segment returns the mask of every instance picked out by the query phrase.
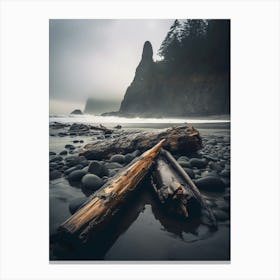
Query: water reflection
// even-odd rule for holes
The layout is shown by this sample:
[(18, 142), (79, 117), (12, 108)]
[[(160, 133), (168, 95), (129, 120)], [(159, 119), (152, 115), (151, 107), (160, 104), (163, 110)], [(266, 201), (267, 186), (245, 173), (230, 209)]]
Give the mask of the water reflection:
[[(52, 236), (51, 241), (51, 260), (103, 260), (107, 253), (113, 258), (110, 250), (117, 240), (122, 240), (128, 246), (121, 246), (123, 255), (130, 254), (131, 247), (127, 244), (134, 244), (140, 240), (146, 234), (147, 230), (154, 230), (154, 236), (160, 236), (160, 230), (165, 237), (167, 235), (185, 242), (193, 242), (201, 238), (201, 227), (200, 218), (191, 218), (186, 221), (182, 220), (171, 215), (161, 206), (153, 191), (148, 176), (139, 186), (135, 193), (131, 194), (129, 201), (124, 204), (109, 225), (98, 234), (88, 240), (86, 244), (77, 243), (67, 240), (64, 236), (62, 239)], [(134, 232), (130, 234), (129, 230), (134, 224)], [(161, 241), (153, 240), (144, 242), (158, 242), (160, 246)], [(145, 219), (140, 218), (145, 214)], [(207, 228), (206, 232), (210, 232)]]

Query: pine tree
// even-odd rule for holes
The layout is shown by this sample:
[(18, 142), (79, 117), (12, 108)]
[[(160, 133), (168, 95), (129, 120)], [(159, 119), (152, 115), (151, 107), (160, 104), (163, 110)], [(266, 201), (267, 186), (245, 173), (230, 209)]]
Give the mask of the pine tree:
[(175, 58), (180, 48), (180, 41), (181, 31), (182, 27), (180, 22), (176, 19), (170, 29), (161, 45), (160, 50), (159, 48), (158, 54), (163, 57), (165, 61), (174, 61)]

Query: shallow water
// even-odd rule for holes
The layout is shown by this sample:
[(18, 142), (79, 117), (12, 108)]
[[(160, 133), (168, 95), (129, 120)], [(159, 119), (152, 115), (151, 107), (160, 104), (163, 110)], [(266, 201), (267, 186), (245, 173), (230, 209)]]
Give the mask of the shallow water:
[[(194, 260), (198, 261), (217, 260), (230, 260), (230, 221), (219, 222), (217, 231), (215, 231), (201, 222), (200, 218), (193, 219), (186, 221), (170, 216), (160, 204), (152, 189), (148, 175), (145, 180), (140, 183), (136, 191), (108, 227), (98, 236), (89, 241), (85, 246), (77, 246), (71, 247), (67, 244), (51, 245), (50, 256), (50, 260), (165, 260)], [(50, 234), (54, 233), (59, 225), (67, 219), (71, 215), (69, 209), (69, 202), (75, 198), (85, 196), (80, 189), (69, 185), (68, 180), (61, 178), (50, 182)], [(220, 137), (229, 135), (229, 124), (219, 124), (218, 126), (207, 124), (201, 124), (200, 132), (203, 137), (211, 137), (215, 136)], [(84, 144), (90, 141), (91, 137), (80, 136), (74, 137), (68, 136), (64, 137), (50, 136), (50, 151), (58, 152), (63, 150), (65, 144), (69, 143), (77, 138), (84, 140)], [(223, 200), (223, 195), (229, 191), (229, 189), (224, 193), (210, 193), (202, 192), (209, 200), (216, 201)], [(154, 128), (162, 128), (162, 124), (159, 125), (155, 124)]]

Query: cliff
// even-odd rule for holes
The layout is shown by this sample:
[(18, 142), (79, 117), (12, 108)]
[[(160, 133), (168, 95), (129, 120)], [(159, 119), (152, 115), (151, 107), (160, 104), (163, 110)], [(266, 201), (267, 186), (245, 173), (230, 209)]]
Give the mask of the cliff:
[(230, 114), (230, 78), (229, 71), (225, 72), (189, 70), (182, 72), (174, 70), (170, 71), (169, 66), (165, 61), (153, 62), (153, 51), (151, 43), (146, 41), (143, 48), (142, 58), (136, 70), (134, 79), (127, 89), (119, 110), (119, 114), (127, 114), (143, 116), (153, 116), (157, 117), (164, 116), (181, 116)]

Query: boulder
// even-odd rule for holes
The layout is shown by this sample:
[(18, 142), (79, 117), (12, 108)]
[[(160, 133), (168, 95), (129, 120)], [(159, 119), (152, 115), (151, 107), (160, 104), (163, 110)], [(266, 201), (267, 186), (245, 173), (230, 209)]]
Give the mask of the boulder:
[(75, 109), (75, 110), (70, 113), (72, 114), (79, 115), (83, 115), (83, 112), (79, 109)]
[(191, 166), (191, 167), (204, 168), (207, 166), (207, 161), (204, 159), (192, 158), (192, 160), (191, 158), (189, 162)]
[(89, 164), (88, 171), (89, 173), (94, 174), (100, 177), (107, 176), (109, 175), (109, 171), (108, 170), (103, 164), (98, 161), (95, 160), (93, 161)]
[(111, 155), (110, 162), (116, 162), (121, 164), (125, 162), (125, 157), (123, 155), (119, 154), (116, 154), (112, 156)]
[(75, 170), (71, 172), (68, 176), (69, 181), (76, 182), (80, 181), (82, 178), (86, 173), (84, 170), (80, 169), (81, 170)]
[(86, 174), (82, 179), (82, 184), (86, 189), (94, 191), (100, 188), (103, 184), (104, 183), (102, 179), (99, 177), (93, 174)]
[(215, 176), (207, 176), (202, 178), (201, 178), (195, 181), (196, 186), (200, 189), (202, 190), (211, 191), (223, 191), (225, 188), (226, 187), (224, 183), (219, 177)]

